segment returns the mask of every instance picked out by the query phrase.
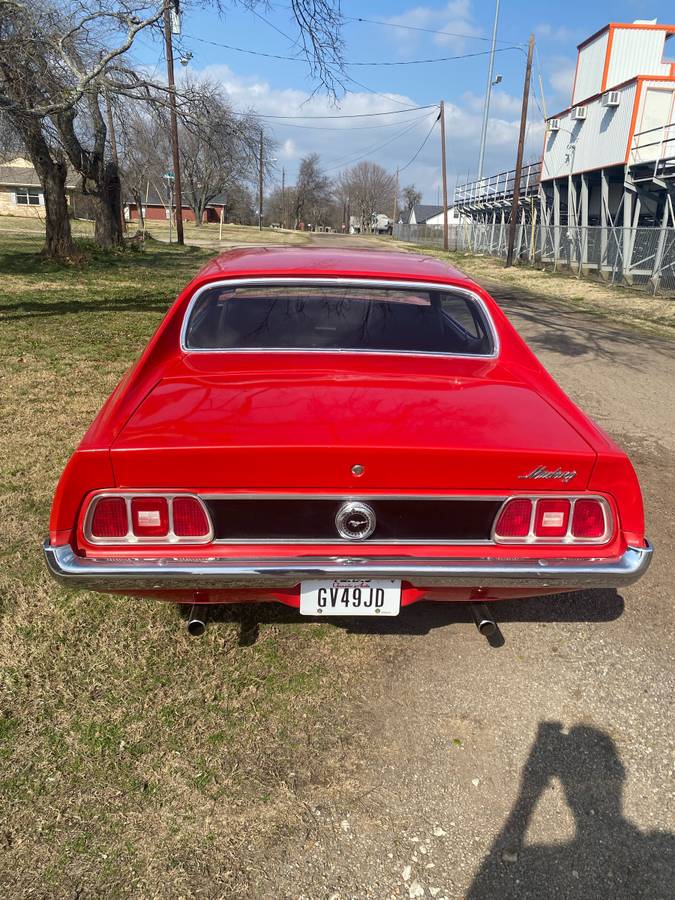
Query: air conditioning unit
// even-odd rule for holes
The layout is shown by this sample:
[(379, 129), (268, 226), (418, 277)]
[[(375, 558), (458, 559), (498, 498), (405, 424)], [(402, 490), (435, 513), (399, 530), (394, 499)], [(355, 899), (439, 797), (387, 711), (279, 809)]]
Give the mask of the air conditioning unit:
[(605, 107), (617, 108), (620, 104), (620, 92), (615, 90), (613, 91), (609, 91), (604, 94), (602, 98), (602, 105)]
[(547, 130), (550, 132), (558, 132), (560, 129), (560, 120), (556, 118), (548, 119), (547, 126)]
[(574, 108), (571, 113), (571, 119), (575, 121), (585, 121), (587, 117), (587, 106), (580, 106)]

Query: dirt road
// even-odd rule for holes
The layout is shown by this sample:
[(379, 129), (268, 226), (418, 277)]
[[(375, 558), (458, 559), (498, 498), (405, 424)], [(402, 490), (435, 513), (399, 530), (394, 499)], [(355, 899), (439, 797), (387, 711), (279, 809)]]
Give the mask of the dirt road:
[(664, 898), (672, 894), (674, 849), (672, 792), (673, 748), (672, 589), (675, 416), (675, 358), (668, 342), (495, 283), (488, 286), (526, 340), (570, 395), (631, 453), (645, 491), (649, 535), (657, 547), (649, 575), (625, 592), (599, 591), (494, 605), (504, 633), (502, 646), (490, 646), (474, 629), (463, 606), (418, 604), (392, 623), (335, 625), (356, 629), (377, 652), (377, 671), (365, 674), (349, 715), (350, 740), (335, 745), (331, 755), (313, 756), (310, 747), (298, 747), (292, 770), (279, 776), (295, 792), (304, 825), (263, 859), (249, 860), (256, 896), (263, 898), (482, 898)]

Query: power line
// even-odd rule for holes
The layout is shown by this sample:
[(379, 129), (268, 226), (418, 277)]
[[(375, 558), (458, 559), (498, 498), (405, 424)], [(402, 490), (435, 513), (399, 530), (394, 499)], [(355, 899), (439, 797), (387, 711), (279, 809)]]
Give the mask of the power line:
[[(422, 32), (459, 38), (486, 41), (490, 42), (490, 38), (477, 35), (450, 32), (417, 26), (405, 25), (399, 23), (389, 22), (361, 17), (356, 17), (344, 16), (346, 20), (362, 23), (375, 24), (381, 26)], [(498, 40), (498, 43), (513, 43), (512, 41), (502, 40)]]
[(307, 130), (332, 131), (344, 133), (360, 130), (375, 130), (396, 127), (410, 123), (422, 121), (427, 118), (428, 114), (427, 112), (423, 116), (405, 120), (404, 122), (398, 121), (382, 124), (358, 126), (350, 126), (348, 129), (343, 127), (319, 125), (315, 126), (311, 125), (289, 123), (285, 123), (284, 127), (304, 129)]
[(413, 130), (417, 122), (415, 122), (385, 142), (381, 144), (370, 147), (356, 157), (352, 158), (346, 158), (335, 164), (323, 170), (326, 172), (352, 165), (370, 156), (374, 153), (384, 148)]
[[(410, 107), (403, 109), (391, 110), (389, 111), (357, 114), (317, 115), (302, 115), (286, 116), (256, 113), (255, 116), (260, 119), (283, 120), (308, 119), (313, 120), (351, 119), (369, 118), (401, 114), (409, 112), (435, 109), (439, 108), (437, 104), (431, 104), (426, 106)], [(247, 115), (244, 113), (235, 113), (239, 115)]]
[(429, 131), (422, 142), (420, 146), (416, 152), (413, 156), (404, 166), (399, 168), (399, 174), (411, 165), (417, 158), (428, 141), (434, 128), (436, 124), (440, 118), (440, 114), (433, 122)]
[[(360, 67), (395, 67), (430, 64), (477, 57), (489, 54), (491, 51), (478, 51), (476, 52), (449, 56), (397, 61), (346, 61), (344, 65)], [(214, 41), (185, 33), (184, 37), (227, 50), (266, 58), (286, 61), (305, 62), (300, 56), (289, 56), (269, 53), (248, 48), (244, 48)], [(519, 45), (513, 44), (503, 48), (499, 48), (494, 52), (503, 52), (514, 49), (523, 50)]]
[[(352, 66), (379, 67), (393, 67), (429, 64), (459, 60), (488, 55), (492, 52), (488, 50), (443, 57), (438, 57), (399, 61), (377, 61), (373, 62), (355, 61), (348, 61), (345, 65)], [(521, 50), (522, 48), (517, 45), (512, 45), (505, 47), (496, 49), (495, 53), (511, 50)]]

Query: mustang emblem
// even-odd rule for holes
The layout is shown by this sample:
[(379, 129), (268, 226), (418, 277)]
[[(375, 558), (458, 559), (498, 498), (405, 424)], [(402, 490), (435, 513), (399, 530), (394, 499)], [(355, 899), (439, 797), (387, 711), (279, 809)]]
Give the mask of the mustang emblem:
[(575, 470), (563, 470), (559, 468), (553, 469), (548, 469), (544, 466), (538, 466), (527, 474), (519, 475), (518, 478), (527, 480), (531, 479), (536, 480), (560, 480), (567, 483), (573, 479), (577, 473)]
[(336, 529), (342, 538), (353, 541), (363, 541), (372, 535), (376, 526), (376, 517), (373, 509), (368, 504), (355, 501), (350, 501), (343, 504), (338, 511), (335, 518)]

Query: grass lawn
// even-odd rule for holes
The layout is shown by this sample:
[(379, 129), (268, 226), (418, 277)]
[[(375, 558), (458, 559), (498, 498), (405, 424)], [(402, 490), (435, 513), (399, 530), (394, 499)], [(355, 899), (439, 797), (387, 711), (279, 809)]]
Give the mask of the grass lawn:
[[(266, 228), (261, 230), (254, 226), (245, 226), (230, 224), (224, 224), (222, 230), (222, 244), (255, 244), (262, 243), (266, 244), (307, 245), (311, 240), (307, 232)], [(220, 224), (212, 223), (204, 224), (198, 227), (193, 222), (184, 222), (184, 237), (187, 242), (200, 241), (212, 243), (217, 246), (220, 234)], [(158, 239), (168, 240), (169, 232), (168, 222), (160, 220), (149, 220), (147, 224), (147, 230)], [(172, 234), (175, 241), (175, 227)], [(130, 233), (134, 227), (130, 226)]]
[[(0, 581), (0, 880), (3, 897), (243, 896), (267, 849), (308, 813), (296, 793), (304, 778), (323, 785), (328, 795), (337, 783), (342, 732), (337, 711), (352, 674), (364, 661), (363, 638), (342, 628), (307, 622), (282, 611), (224, 612), (201, 640), (187, 637), (183, 611), (173, 605), (62, 590), (46, 573), (41, 552), (54, 485), (67, 458), (109, 392), (141, 350), (179, 289), (211, 254), (201, 249), (154, 243), (144, 252), (94, 253), (82, 268), (40, 262), (38, 240), (0, 233), (0, 363), (2, 367), (0, 471), (2, 526)], [(331, 748), (335, 765), (315, 771), (316, 760)]]

